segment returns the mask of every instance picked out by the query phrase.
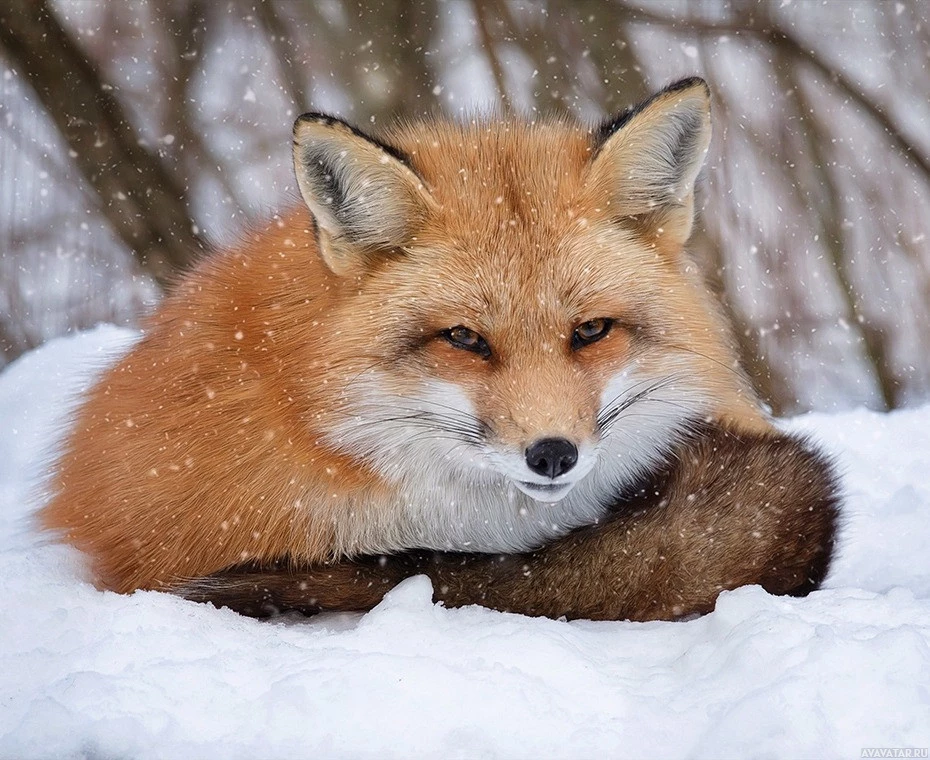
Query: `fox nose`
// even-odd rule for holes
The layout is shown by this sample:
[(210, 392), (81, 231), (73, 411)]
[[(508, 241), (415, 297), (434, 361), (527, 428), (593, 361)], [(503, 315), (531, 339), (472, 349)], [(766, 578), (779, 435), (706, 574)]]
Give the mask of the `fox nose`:
[(528, 447), (525, 453), (525, 458), (528, 466), (533, 472), (550, 478), (554, 478), (571, 470), (577, 462), (578, 456), (578, 449), (571, 441), (561, 438), (548, 438), (537, 441)]

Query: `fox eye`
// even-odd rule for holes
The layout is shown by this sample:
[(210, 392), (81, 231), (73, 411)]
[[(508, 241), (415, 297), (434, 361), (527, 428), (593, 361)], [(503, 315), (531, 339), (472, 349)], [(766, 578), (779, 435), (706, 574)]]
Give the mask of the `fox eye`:
[(445, 330), (440, 333), (440, 336), (453, 346), (460, 349), (469, 351), (477, 354), (487, 360), (491, 355), (491, 351), (489, 345), (481, 335), (474, 331), (466, 327), (460, 325)]
[(572, 335), (571, 345), (573, 350), (578, 350), (583, 347), (599, 341), (607, 335), (613, 326), (613, 320), (608, 318), (597, 318), (583, 323), (576, 327)]

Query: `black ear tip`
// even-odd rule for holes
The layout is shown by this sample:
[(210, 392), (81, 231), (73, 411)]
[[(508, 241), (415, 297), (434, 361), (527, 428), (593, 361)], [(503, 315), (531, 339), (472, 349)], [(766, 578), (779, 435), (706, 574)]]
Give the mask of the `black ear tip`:
[(667, 86), (662, 92), (665, 93), (673, 93), (697, 87), (702, 87), (707, 94), (709, 95), (710, 89), (707, 83), (703, 78), (696, 76), (692, 76), (677, 81)]
[(624, 127), (628, 122), (649, 106), (670, 93), (681, 92), (700, 87), (709, 101), (710, 90), (705, 80), (697, 75), (678, 80), (637, 105), (631, 107), (614, 117), (602, 123), (593, 133), (594, 151), (595, 156), (607, 139)]
[(297, 117), (294, 124), (303, 123), (321, 123), (328, 124), (335, 120), (335, 119), (327, 114), (320, 112), (315, 112), (311, 111), (302, 114)]
[(350, 128), (354, 132), (354, 128), (339, 118), (320, 112), (315, 112), (311, 111), (302, 114), (296, 118), (293, 127), (295, 134), (301, 125), (310, 124), (328, 126), (339, 125)]

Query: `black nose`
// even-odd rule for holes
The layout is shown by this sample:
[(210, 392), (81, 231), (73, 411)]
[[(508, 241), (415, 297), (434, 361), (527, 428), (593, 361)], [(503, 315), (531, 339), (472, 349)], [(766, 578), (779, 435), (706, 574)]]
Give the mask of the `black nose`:
[(528, 447), (525, 453), (525, 459), (530, 469), (539, 474), (550, 478), (554, 478), (571, 470), (577, 461), (578, 451), (575, 445), (566, 439), (558, 438), (549, 438), (539, 440)]

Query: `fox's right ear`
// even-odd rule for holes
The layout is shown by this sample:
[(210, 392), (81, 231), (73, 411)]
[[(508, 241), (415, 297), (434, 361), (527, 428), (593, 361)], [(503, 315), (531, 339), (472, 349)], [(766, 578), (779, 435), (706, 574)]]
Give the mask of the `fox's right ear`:
[(400, 248), (409, 243), (435, 204), (424, 184), (400, 152), (371, 138), (344, 122), (322, 114), (308, 113), (299, 117), (294, 124), (294, 162), (297, 181), (303, 198), (316, 220), (322, 256), (328, 267), (338, 275), (363, 270), (370, 256), (380, 251)]
[(594, 135), (594, 157), (590, 168), (589, 187), (599, 201), (605, 198), (616, 218), (634, 220), (653, 234), (660, 235), (674, 245), (683, 245), (690, 234), (693, 221), (694, 186), (709, 146), (711, 136), (710, 93), (704, 80), (694, 77), (674, 83), (648, 100), (603, 124)]

